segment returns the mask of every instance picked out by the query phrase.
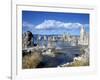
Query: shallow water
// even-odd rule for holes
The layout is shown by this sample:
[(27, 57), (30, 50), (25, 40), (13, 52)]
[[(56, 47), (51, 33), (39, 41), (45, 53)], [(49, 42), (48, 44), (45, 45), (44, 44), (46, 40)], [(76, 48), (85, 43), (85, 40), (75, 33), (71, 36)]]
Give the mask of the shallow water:
[(78, 47), (64, 47), (66, 48), (62, 48), (61, 50), (58, 50), (58, 54), (57, 52), (55, 57), (54, 57), (47, 55), (43, 55), (43, 59), (41, 68), (55, 67), (59, 66), (60, 65), (64, 64), (68, 62), (72, 62), (74, 57), (79, 56), (80, 52), (80, 48)]
[[(55, 67), (59, 66), (60, 65), (64, 64), (68, 62), (72, 62), (74, 57), (79, 56), (80, 52), (80, 47), (76, 46), (72, 46), (70, 42), (64, 41), (51, 41), (53, 42), (49, 42), (49, 44), (53, 47), (61, 49), (56, 51), (61, 54), (58, 54), (54, 57), (49, 56), (47, 55), (43, 55), (43, 60), (39, 65), (38, 67), (42, 68)], [(37, 41), (34, 42), (39, 44), (39, 46), (44, 46), (44, 44), (47, 48), (48, 47), (47, 43), (48, 44), (48, 41), (44, 41), (42, 40), (37, 42)]]

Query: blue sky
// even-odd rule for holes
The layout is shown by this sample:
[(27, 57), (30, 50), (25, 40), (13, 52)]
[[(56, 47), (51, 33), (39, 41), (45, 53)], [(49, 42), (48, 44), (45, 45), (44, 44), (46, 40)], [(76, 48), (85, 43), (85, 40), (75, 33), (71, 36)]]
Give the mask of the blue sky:
[(80, 29), (83, 25), (88, 33), (89, 31), (89, 14), (71, 13), (62, 13), (58, 12), (60, 13), (54, 12), (43, 12), (27, 11), (22, 11), (22, 28), (23, 32), (30, 31), (34, 34), (44, 34), (48, 35), (55, 34), (59, 34), (68, 33), (72, 35), (79, 35), (80, 33)]

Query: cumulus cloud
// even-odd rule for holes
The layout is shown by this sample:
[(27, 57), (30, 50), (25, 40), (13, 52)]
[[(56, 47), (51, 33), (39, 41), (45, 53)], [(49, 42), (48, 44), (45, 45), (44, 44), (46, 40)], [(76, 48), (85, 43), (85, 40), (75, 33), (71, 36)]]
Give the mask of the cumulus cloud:
[(83, 26), (82, 24), (78, 23), (67, 23), (55, 20), (45, 20), (45, 21), (35, 27), (35, 29), (42, 29), (49, 30), (52, 29), (50, 30), (55, 29), (78, 29)]

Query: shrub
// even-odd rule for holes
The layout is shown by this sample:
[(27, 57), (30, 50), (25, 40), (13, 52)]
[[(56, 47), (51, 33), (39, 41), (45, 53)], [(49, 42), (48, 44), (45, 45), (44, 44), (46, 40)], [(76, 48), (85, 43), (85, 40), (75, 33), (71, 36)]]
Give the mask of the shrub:
[(34, 52), (30, 55), (25, 55), (22, 59), (22, 67), (23, 69), (30, 68), (36, 68), (37, 66), (41, 61), (42, 59), (42, 57), (39, 53), (35, 52)]

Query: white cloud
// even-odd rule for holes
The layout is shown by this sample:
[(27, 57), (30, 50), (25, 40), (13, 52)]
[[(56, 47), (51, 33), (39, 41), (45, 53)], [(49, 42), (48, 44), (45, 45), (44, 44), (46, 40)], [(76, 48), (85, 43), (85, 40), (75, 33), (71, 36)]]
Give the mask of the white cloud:
[(33, 31), (34, 25), (28, 22), (24, 21), (23, 22), (22, 27), (23, 25), (23, 30), (24, 32), (29, 31)]
[(45, 20), (45, 21), (35, 27), (35, 29), (61, 29), (59, 28), (66, 29), (78, 29), (83, 26), (82, 24), (78, 23), (67, 23), (59, 21), (53, 20)]
[(25, 27), (31, 28), (35, 26), (34, 25), (25, 21), (24, 20), (22, 26)]

